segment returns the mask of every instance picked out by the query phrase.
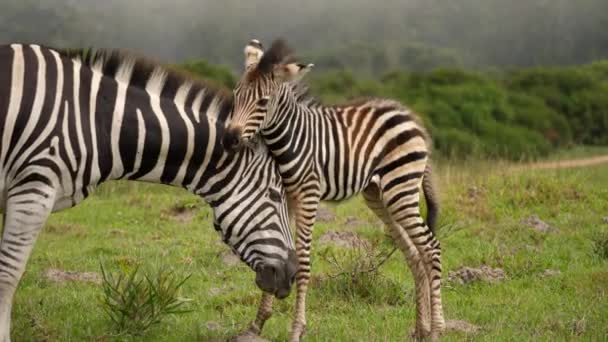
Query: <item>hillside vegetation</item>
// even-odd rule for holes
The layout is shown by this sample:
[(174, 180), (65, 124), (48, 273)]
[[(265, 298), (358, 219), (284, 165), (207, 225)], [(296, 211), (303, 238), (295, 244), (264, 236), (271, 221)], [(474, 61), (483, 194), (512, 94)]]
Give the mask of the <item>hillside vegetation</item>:
[[(355, 72), (346, 70), (312, 71), (310, 82), (314, 94), (318, 95), (327, 103), (334, 103), (358, 96), (378, 96), (398, 99), (421, 115), (433, 137), (436, 150), (442, 157), (455, 158), (505, 158), (515, 160), (535, 158), (546, 155), (550, 152), (575, 145), (608, 146), (608, 61), (601, 61), (581, 66), (532, 68), (501, 71), (473, 71), (459, 68), (437, 69), (425, 72), (396, 71), (387, 73), (377, 79), (357, 76)], [(229, 87), (234, 85), (235, 79), (228, 68), (194, 60), (184, 65), (188, 70), (207, 78), (212, 78)]]

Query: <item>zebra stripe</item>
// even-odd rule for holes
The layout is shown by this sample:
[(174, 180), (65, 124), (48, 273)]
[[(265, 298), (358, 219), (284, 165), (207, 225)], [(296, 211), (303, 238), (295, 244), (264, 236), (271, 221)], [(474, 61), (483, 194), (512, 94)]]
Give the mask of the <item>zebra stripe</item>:
[[(279, 39), (266, 53), (260, 52), (261, 59), (253, 60), (252, 51), (259, 43), (246, 46), (246, 71), (234, 90), (234, 110), (230, 126), (224, 140), (226, 146), (233, 149), (247, 144), (256, 134), (260, 134), (277, 161), (290, 199), (294, 204), (290, 211), (295, 212), (297, 233), (296, 248), (300, 267), (297, 275), (298, 293), (295, 318), (289, 340), (298, 340), (305, 329), (305, 298), (310, 277), (310, 244), (319, 200), (340, 201), (362, 192), (367, 205), (387, 226), (397, 245), (406, 256), (415, 278), (417, 293), (417, 331), (419, 335), (437, 334), (445, 328), (440, 291), (441, 267), (439, 242), (421, 217), (419, 208), (420, 186), (424, 183), (425, 198), (429, 204), (429, 216), (434, 226), (438, 209), (429, 176), (431, 171), (428, 162), (430, 140), (413, 112), (398, 102), (387, 99), (359, 99), (343, 105), (326, 106), (306, 95), (297, 82), (313, 66), (283, 62), (291, 60), (291, 53), (284, 42)], [(268, 300), (263, 299), (258, 317), (266, 317)], [(255, 321), (255, 330), (261, 328), (263, 321)]]
[(215, 225), (223, 238), (257, 274), (256, 281), (264, 291), (282, 298), (288, 294), (296, 266), (293, 240), (289, 228), (285, 194), (278, 168), (264, 144), (235, 153), (226, 153), (221, 144), (226, 119), (232, 107), (232, 98), (200, 81), (186, 78), (156, 64), (112, 51), (55, 50), (34, 45), (14, 45), (0, 47), (0, 210), (3, 214), (3, 234), (0, 243), (0, 342), (9, 340), (10, 316), (12, 299), (38, 234), (50, 213), (78, 205), (100, 182), (117, 179), (129, 179), (159, 183), (182, 187), (203, 197), (213, 208)]

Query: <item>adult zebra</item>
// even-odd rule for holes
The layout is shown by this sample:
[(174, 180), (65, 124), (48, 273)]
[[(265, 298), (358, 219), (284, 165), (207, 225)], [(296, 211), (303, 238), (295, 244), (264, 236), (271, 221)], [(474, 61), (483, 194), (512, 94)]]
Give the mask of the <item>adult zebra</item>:
[(4, 212), (3, 234), (0, 244), (0, 341), (10, 340), (10, 316), (12, 299), (38, 234), (50, 213), (74, 206), (87, 197), (96, 186), (105, 181), (119, 179), (146, 181), (182, 187), (203, 197), (213, 209), (215, 226), (224, 239), (257, 274), (256, 282), (262, 290), (280, 297), (287, 296), (297, 268), (292, 238), (289, 230), (285, 192), (275, 163), (265, 147), (249, 148), (237, 153), (227, 153), (221, 145), (225, 119), (230, 113), (232, 102), (228, 93), (212, 88), (200, 81), (188, 78), (160, 66), (114, 51), (60, 51), (33, 45), (0, 46), (0, 211)]
[[(291, 213), (295, 215), (297, 230), (296, 251), (299, 262), (296, 309), (290, 340), (295, 341), (301, 337), (305, 328), (305, 299), (310, 273), (310, 249), (312, 230), (320, 200), (342, 200), (361, 192), (368, 206), (382, 219), (405, 256), (415, 278), (417, 315), (416, 331), (419, 336), (431, 335), (437, 338), (445, 326), (441, 301), (440, 287), (441, 275), (440, 246), (434, 235), (433, 227), (437, 211), (437, 205), (430, 180), (429, 151), (429, 140), (422, 125), (417, 122), (415, 114), (396, 101), (384, 99), (360, 99), (343, 105), (325, 106), (302, 95), (294, 85), (313, 66), (294, 63), (285, 41), (277, 40), (265, 54), (258, 41), (252, 41), (245, 49), (245, 72), (234, 91), (234, 110), (228, 131), (224, 138), (224, 145), (234, 148), (245, 145), (259, 132), (277, 161), (287, 189)], [(425, 224), (419, 209), (419, 188), (422, 183), (431, 212), (429, 219), (431, 229)], [(258, 331), (264, 322), (258, 319), (252, 330)]]

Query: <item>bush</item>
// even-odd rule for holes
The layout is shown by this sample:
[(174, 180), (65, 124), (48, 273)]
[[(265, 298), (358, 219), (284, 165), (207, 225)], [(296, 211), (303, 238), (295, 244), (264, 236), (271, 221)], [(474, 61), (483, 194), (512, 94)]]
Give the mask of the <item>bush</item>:
[(377, 239), (371, 243), (362, 243), (340, 253), (330, 250), (323, 254), (322, 258), (330, 264), (332, 274), (322, 280), (320, 286), (346, 299), (358, 301), (362, 300), (372, 303), (398, 305), (404, 303), (404, 289), (396, 282), (384, 276), (380, 271), (381, 266), (395, 253), (400, 254), (397, 247), (390, 248)]
[(235, 86), (236, 82), (235, 78), (231, 71), (227, 66), (217, 65), (213, 65), (203, 60), (193, 60), (182, 64), (181, 67), (187, 71), (192, 73), (205, 79), (214, 81), (221, 85), (231, 88)]
[(433, 135), (433, 139), (434, 145), (440, 153), (442, 155), (454, 159), (460, 159), (469, 156), (477, 157), (481, 155), (481, 142), (477, 137), (466, 131), (452, 128), (448, 128), (444, 129), (437, 129)]
[(117, 332), (135, 335), (142, 335), (152, 326), (161, 322), (166, 315), (177, 314), (189, 312), (181, 308), (188, 301), (178, 296), (180, 288), (188, 280), (189, 276), (181, 278), (171, 271), (162, 268), (152, 274), (148, 273), (140, 276), (138, 267), (129, 272), (109, 273), (101, 265), (103, 295), (101, 301), (104, 310), (108, 315)]
[[(539, 68), (514, 72), (506, 79), (506, 84), (509, 89), (536, 97), (566, 121), (571, 133), (571, 138), (575, 143), (597, 145), (608, 143), (608, 137), (605, 133), (608, 128), (608, 87), (607, 78), (608, 68), (604, 62), (581, 67), (559, 68)], [(558, 124), (563, 128), (563, 122)]]

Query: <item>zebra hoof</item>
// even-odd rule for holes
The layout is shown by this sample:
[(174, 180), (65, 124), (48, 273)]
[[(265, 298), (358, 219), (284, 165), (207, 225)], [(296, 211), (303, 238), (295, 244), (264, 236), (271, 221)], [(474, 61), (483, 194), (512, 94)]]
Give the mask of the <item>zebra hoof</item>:
[(306, 330), (306, 326), (304, 325), (303, 325), (298, 328), (300, 329), (294, 329), (290, 335), (288, 342), (298, 342), (302, 341), (303, 337), (305, 334)]
[(257, 334), (253, 333), (248, 330), (248, 331), (245, 332), (235, 337), (230, 340), (232, 342), (268, 342), (267, 340), (261, 337)]

